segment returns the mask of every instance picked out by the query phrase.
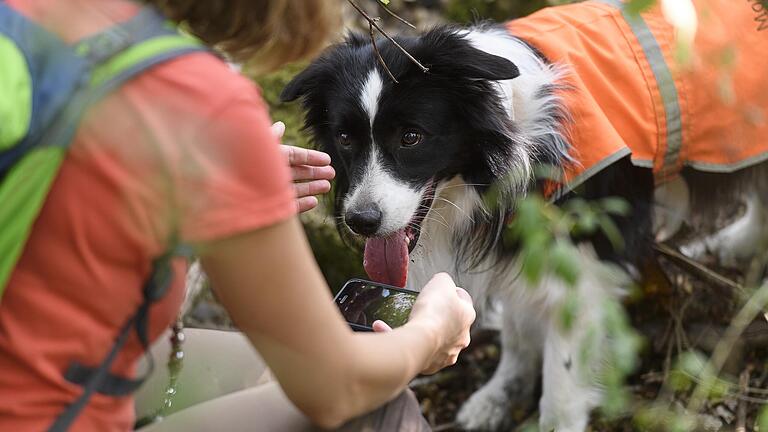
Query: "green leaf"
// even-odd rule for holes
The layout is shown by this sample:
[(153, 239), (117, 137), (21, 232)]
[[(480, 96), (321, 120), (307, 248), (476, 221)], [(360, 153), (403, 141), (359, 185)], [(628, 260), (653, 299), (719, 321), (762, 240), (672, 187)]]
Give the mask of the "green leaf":
[(628, 391), (624, 388), (620, 386), (611, 386), (606, 389), (606, 396), (601, 407), (603, 414), (610, 419), (615, 419), (624, 414), (631, 398)]
[(597, 226), (597, 218), (595, 212), (591, 211), (584, 211), (578, 218), (578, 222), (574, 228), (574, 234), (590, 234), (594, 232)]
[(530, 423), (521, 427), (521, 428), (520, 432), (539, 432), (538, 424), (534, 423)]
[(600, 203), (600, 207), (606, 212), (615, 215), (624, 216), (629, 214), (631, 209), (629, 203), (625, 200), (621, 198), (615, 197), (604, 198)]
[(552, 165), (546, 164), (534, 166), (534, 174), (536, 179), (545, 180), (550, 180), (556, 182), (563, 182), (563, 177), (562, 170)]
[(702, 354), (694, 351), (688, 351), (681, 354), (677, 360), (674, 368), (670, 376), (669, 382), (672, 388), (679, 391), (685, 391), (690, 389), (693, 385), (695, 381), (703, 381), (712, 378), (713, 375), (706, 360)]
[(638, 15), (644, 12), (652, 7), (656, 2), (656, 0), (631, 0), (623, 4), (627, 12), (632, 15)]
[(724, 48), (720, 54), (719, 58), (720, 66), (726, 69), (733, 69), (737, 64), (737, 48), (733, 45), (729, 45)]
[(546, 255), (546, 248), (541, 244), (530, 244), (525, 246), (524, 253), (523, 266), (522, 271), (528, 282), (533, 285), (537, 285), (542, 279), (545, 267)]
[(390, 2), (390, 0), (381, 0), (379, 1), (385, 5), (388, 5)]
[(500, 197), (500, 192), (498, 184), (492, 184), (486, 192), (482, 194), (482, 199), (487, 209), (491, 212), (495, 210), (499, 207)]
[(575, 321), (579, 311), (579, 299), (575, 290), (568, 290), (563, 304), (560, 313), (561, 322), (562, 328), (565, 332), (569, 332), (573, 327)]
[(618, 251), (623, 249), (625, 245), (623, 236), (614, 223), (612, 219), (605, 214), (600, 214), (598, 218), (598, 222), (603, 233), (607, 237), (614, 249)]
[(580, 275), (580, 271), (578, 261), (578, 251), (570, 242), (564, 241), (557, 241), (550, 252), (551, 267), (555, 274), (568, 285), (572, 287), (576, 285)]
[(689, 66), (692, 64), (693, 56), (693, 48), (690, 43), (681, 39), (676, 41), (674, 49), (674, 55), (675, 59), (678, 63), (682, 65)]
[(768, 406), (767, 406), (763, 408), (758, 416), (756, 423), (757, 424), (760, 431), (768, 431)]

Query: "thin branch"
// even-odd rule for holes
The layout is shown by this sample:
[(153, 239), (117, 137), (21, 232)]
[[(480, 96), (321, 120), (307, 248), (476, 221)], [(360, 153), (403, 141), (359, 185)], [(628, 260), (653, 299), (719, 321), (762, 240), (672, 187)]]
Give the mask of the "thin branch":
[(388, 66), (381, 55), (376, 44), (373, 25), (369, 22), (369, 31), (371, 43), (375, 54), (379, 62), (390, 77), (394, 83), (398, 84), (399, 82), (392, 73)]
[(691, 412), (698, 413), (705, 402), (714, 381), (717, 380), (722, 368), (730, 354), (733, 347), (743, 332), (758, 314), (762, 312), (768, 302), (768, 283), (765, 283), (761, 288), (757, 289), (736, 315), (721, 339), (716, 346), (708, 362), (708, 367), (712, 373), (703, 377), (701, 381), (695, 388), (689, 400), (687, 409)]
[(408, 21), (401, 17), (390, 9), (384, 3), (379, 0), (374, 0), (381, 7), (391, 16), (393, 17), (402, 23), (410, 27), (415, 30), (416, 30), (416, 26), (415, 26)]
[(695, 273), (716, 284), (736, 291), (741, 294), (745, 293), (744, 287), (728, 278), (710, 269), (698, 262), (684, 255), (670, 247), (662, 243), (656, 243), (653, 248), (659, 253), (664, 256), (677, 265), (690, 272)]
[[(740, 398), (737, 410), (737, 419), (736, 432), (746, 432), (747, 403), (747, 402)], [(746, 366), (748, 367), (741, 373), (739, 383), (739, 395), (744, 396), (747, 394), (750, 376), (750, 366)]]
[(379, 26), (375, 19), (369, 16), (361, 7), (356, 4), (354, 0), (347, 0), (349, 4), (350, 4), (368, 21), (369, 25), (373, 27), (377, 30), (386, 38), (391, 42), (408, 58), (418, 67), (425, 73), (430, 70), (422, 64), (416, 59), (394, 39)]

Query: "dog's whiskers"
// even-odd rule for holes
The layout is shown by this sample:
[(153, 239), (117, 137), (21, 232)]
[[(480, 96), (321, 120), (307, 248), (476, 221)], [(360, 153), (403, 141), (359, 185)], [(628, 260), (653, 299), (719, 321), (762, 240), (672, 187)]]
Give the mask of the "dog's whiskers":
[(443, 201), (451, 205), (464, 214), (470, 221), (474, 223), (474, 218), (463, 209), (461, 208), (456, 204), (450, 200), (445, 198), (439, 197), (435, 197), (435, 200), (438, 200)]
[(441, 225), (448, 229), (450, 228), (449, 224), (446, 222), (441, 221), (437, 219), (425, 216), (424, 219), (424, 221), (432, 221)]
[(433, 239), (430, 233), (421, 229), (420, 227), (413, 223), (409, 223), (407, 226), (412, 229), (417, 230), (420, 232), (420, 235), (426, 235), (428, 239), (428, 240), (432, 241)]
[(453, 188), (463, 187), (480, 186), (488, 186), (492, 185), (490, 183), (486, 184), (476, 183), (461, 183), (463, 184), (454, 185), (450, 185), (440, 188), (440, 190), (445, 190)]
[(438, 216), (447, 224), (449, 224), (448, 220), (438, 211), (436, 209), (432, 209), (432, 213), (437, 216)]
[[(425, 217), (425, 221), (427, 218), (426, 214), (427, 215), (431, 213), (432, 213), (440, 217), (443, 221), (445, 226), (448, 227), (450, 225), (447, 219), (436, 209), (422, 204), (422, 205), (419, 206), (417, 210), (426, 210)], [(432, 219), (430, 218), (430, 220), (434, 220)]]

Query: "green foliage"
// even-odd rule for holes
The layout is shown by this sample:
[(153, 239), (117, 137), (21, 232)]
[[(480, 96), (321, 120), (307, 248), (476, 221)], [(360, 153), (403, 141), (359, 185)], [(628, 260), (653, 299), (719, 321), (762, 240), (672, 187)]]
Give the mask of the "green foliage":
[(768, 406), (765, 406), (761, 411), (756, 421), (756, 425), (758, 426), (759, 431), (768, 431)]
[(637, 15), (642, 13), (654, 6), (657, 0), (630, 0), (625, 3), (625, 8), (630, 14)]
[(307, 66), (304, 62), (287, 66), (273, 73), (257, 78), (256, 82), (260, 86), (263, 98), (268, 102), (271, 118), (275, 121), (283, 121), (286, 125), (286, 130), (283, 142), (286, 144), (294, 145), (306, 148), (311, 147), (308, 135), (301, 130), (303, 126), (303, 114), (299, 103), (282, 104), (279, 100), (280, 93), (292, 78)]
[(679, 409), (674, 409), (664, 404), (659, 403), (657, 404), (641, 407), (633, 418), (637, 431), (660, 432), (687, 432), (693, 430), (696, 424), (696, 418)]
[(674, 390), (683, 392), (690, 390), (699, 383), (704, 383), (708, 384), (707, 394), (712, 398), (719, 398), (726, 394), (729, 388), (728, 384), (722, 381), (718, 380), (711, 366), (705, 357), (700, 353), (693, 351), (689, 351), (681, 354), (678, 358), (669, 378), (669, 386)]
[(605, 396), (601, 410), (609, 418), (614, 418), (624, 413), (628, 408), (630, 399), (629, 392), (624, 386), (625, 378), (634, 371), (638, 364), (638, 354), (643, 344), (642, 338), (633, 328), (621, 303), (614, 299), (607, 299), (604, 303), (602, 309), (602, 327), (605, 331), (608, 342), (605, 348), (605, 366), (600, 372), (600, 381), (605, 387)]
[[(519, 245), (523, 277), (533, 286), (538, 285), (545, 276), (558, 278), (569, 288), (561, 305), (560, 314), (560, 323), (564, 331), (572, 331), (578, 320), (581, 298), (575, 289), (582, 275), (580, 251), (572, 242), (572, 237), (587, 235), (600, 231), (618, 248), (623, 247), (623, 240), (610, 215), (626, 215), (630, 209), (627, 203), (621, 199), (611, 198), (590, 202), (580, 199), (574, 199), (559, 207), (552, 205), (538, 196), (531, 196), (520, 202), (513, 220), (505, 232), (505, 243)], [(618, 416), (626, 411), (630, 398), (624, 384), (626, 378), (637, 367), (637, 356), (643, 341), (632, 327), (621, 303), (615, 299), (607, 298), (600, 308), (601, 313), (599, 321), (590, 323), (594, 327), (584, 329), (584, 335), (580, 341), (580, 365), (595, 365), (592, 372), (605, 388), (605, 396), (602, 411), (608, 418)], [(499, 191), (493, 187), (485, 197), (486, 204), (491, 206), (498, 201)], [(605, 269), (589, 269), (594, 272)], [(599, 352), (600, 358), (593, 358)]]
[[(538, 284), (545, 273), (551, 272), (561, 279), (569, 286), (575, 286), (579, 279), (578, 252), (571, 241), (571, 235), (588, 235), (599, 229), (617, 249), (623, 248), (623, 239), (609, 215), (625, 215), (630, 210), (625, 201), (615, 198), (608, 198), (598, 201), (590, 202), (580, 199), (571, 200), (561, 207), (550, 205), (537, 195), (521, 201), (515, 215), (515, 219), (505, 233), (505, 243), (510, 244), (519, 242), (522, 246), (521, 258), (523, 263), (522, 272), (530, 284)], [(486, 196), (486, 203), (496, 201), (497, 192), (491, 190), (490, 197)]]
[(444, 17), (451, 21), (462, 23), (467, 23), (475, 21), (477, 19), (491, 19), (498, 22), (502, 22), (529, 14), (548, 5), (547, 0), (449, 0), (445, 8)]

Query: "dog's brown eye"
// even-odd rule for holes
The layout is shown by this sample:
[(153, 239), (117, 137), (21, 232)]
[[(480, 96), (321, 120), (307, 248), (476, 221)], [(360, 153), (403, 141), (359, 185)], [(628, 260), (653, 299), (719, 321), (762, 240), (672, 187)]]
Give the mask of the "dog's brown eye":
[(351, 141), (349, 135), (345, 132), (340, 132), (337, 137), (338, 142), (341, 146), (346, 147), (350, 146), (351, 145)]
[(407, 130), (403, 135), (401, 141), (402, 146), (406, 147), (410, 147), (414, 146), (418, 144), (422, 141), (422, 135), (418, 131), (412, 130)]

